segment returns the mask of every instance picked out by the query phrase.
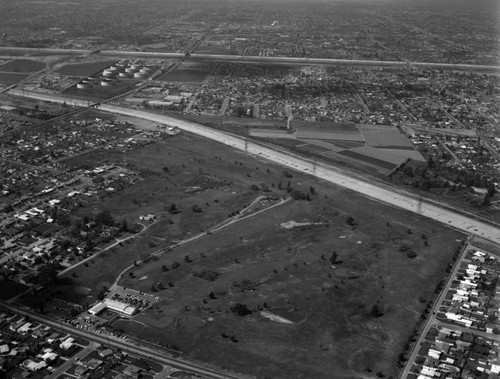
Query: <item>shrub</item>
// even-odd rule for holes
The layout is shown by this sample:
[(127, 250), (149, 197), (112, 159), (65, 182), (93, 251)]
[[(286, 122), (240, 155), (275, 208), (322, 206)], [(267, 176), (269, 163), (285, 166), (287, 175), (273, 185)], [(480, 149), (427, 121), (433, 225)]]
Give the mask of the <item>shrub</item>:
[(383, 316), (384, 314), (380, 309), (376, 303), (372, 308), (370, 313), (373, 317), (378, 318)]
[(417, 255), (414, 251), (410, 249), (410, 250), (407, 251), (406, 254), (408, 258), (416, 258), (417, 256)]
[(252, 314), (252, 311), (244, 304), (238, 303), (231, 307), (231, 311), (236, 314), (243, 317), (244, 316), (251, 314)]
[(306, 200), (308, 199), (308, 195), (299, 190), (291, 190), (290, 194), (293, 199), (296, 200)]
[(220, 273), (214, 270), (206, 269), (199, 272), (193, 272), (194, 277), (198, 277), (208, 281), (215, 281), (219, 277)]
[(195, 204), (195, 205), (192, 206), (192, 208), (193, 212), (198, 213), (199, 213), (203, 212), (202, 208), (200, 206)]

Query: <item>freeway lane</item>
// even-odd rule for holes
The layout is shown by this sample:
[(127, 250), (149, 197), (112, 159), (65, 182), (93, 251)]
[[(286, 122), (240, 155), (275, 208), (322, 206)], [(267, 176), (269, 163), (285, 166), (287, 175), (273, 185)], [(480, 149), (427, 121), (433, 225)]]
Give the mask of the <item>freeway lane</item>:
[[(108, 104), (102, 104), (99, 109), (106, 112), (139, 118), (172, 126), (217, 141), (248, 153), (305, 173), (357, 192), (383, 203), (419, 214), (467, 233), (472, 233), (496, 243), (500, 243), (500, 231), (499, 226), (477, 220), (461, 211), (446, 207), (427, 199), (419, 198), (408, 192), (361, 177), (328, 165), (315, 162), (290, 153), (271, 148), (238, 136), (216, 130), (191, 122), (176, 119), (169, 116), (131, 109)], [(9, 94), (37, 99), (87, 107), (90, 103), (85, 100), (73, 99), (55, 95), (41, 94), (27, 91), (11, 90)]]
[(13, 312), (28, 317), (33, 320), (49, 326), (57, 330), (63, 331), (69, 334), (81, 337), (90, 341), (99, 343), (103, 345), (110, 346), (146, 358), (152, 359), (158, 362), (180, 370), (185, 370), (202, 375), (203, 378), (212, 379), (248, 379), (248, 376), (226, 373), (222, 374), (214, 369), (206, 367), (196, 363), (167, 357), (160, 351), (144, 346), (138, 346), (124, 340), (110, 336), (104, 336), (80, 329), (75, 328), (57, 321), (50, 319), (28, 310), (8, 304), (1, 303), (0, 306)]
[(500, 66), (464, 64), (455, 64), (432, 62), (387, 61), (347, 59), (289, 57), (281, 56), (266, 57), (260, 56), (221, 55), (211, 54), (196, 54), (174, 53), (162, 52), (106, 50), (76, 50), (66, 49), (3, 47), (0, 46), (0, 53), (3, 51), (35, 52), (39, 54), (45, 53), (71, 54), (79, 55), (92, 53), (108, 56), (144, 58), (173, 59), (185, 58), (191, 60), (241, 63), (280, 64), (303, 65), (323, 65), (327, 66), (336, 65), (363, 66), (386, 67), (417, 67), (447, 70), (456, 70), (486, 72), (500, 72)]

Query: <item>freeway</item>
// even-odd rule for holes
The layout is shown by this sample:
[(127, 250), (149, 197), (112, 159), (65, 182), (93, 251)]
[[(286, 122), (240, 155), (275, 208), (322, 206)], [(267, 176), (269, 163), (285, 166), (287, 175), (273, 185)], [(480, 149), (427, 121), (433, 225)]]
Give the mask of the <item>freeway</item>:
[(158, 350), (150, 347), (136, 345), (130, 342), (111, 336), (105, 336), (93, 333), (82, 329), (78, 329), (58, 321), (53, 320), (38, 314), (27, 309), (4, 303), (0, 303), (0, 307), (21, 315), (26, 316), (33, 320), (63, 332), (83, 338), (93, 342), (112, 347), (146, 358), (152, 359), (158, 362), (180, 370), (184, 370), (201, 375), (203, 379), (248, 379), (248, 376), (230, 373), (220, 373), (219, 370), (207, 367), (201, 364), (173, 358), (166, 357), (164, 352)]
[[(449, 207), (431, 200), (422, 198), (410, 193), (370, 179), (362, 177), (341, 169), (304, 158), (291, 153), (264, 145), (244, 138), (187, 121), (176, 119), (170, 116), (132, 109), (104, 103), (100, 105), (99, 109), (106, 112), (138, 118), (169, 125), (203, 137), (218, 141), (224, 144), (289, 168), (309, 174), (326, 181), (359, 193), (380, 202), (424, 216), (469, 234), (474, 234), (498, 244), (500, 240), (500, 229), (498, 225), (479, 220), (474, 216), (457, 209)], [(70, 105), (86, 107), (90, 105), (88, 101), (66, 97), (12, 89), (7, 93), (11, 95), (22, 96), (40, 100), (62, 103), (65, 102)]]
[(265, 56), (227, 55), (207, 54), (172, 53), (162, 52), (105, 50), (85, 50), (29, 48), (0, 47), (0, 52), (5, 51), (35, 52), (39, 54), (44, 53), (50, 54), (51, 53), (79, 55), (92, 53), (107, 56), (168, 59), (174, 59), (185, 58), (191, 60), (241, 63), (274, 64), (307, 65), (318, 65), (333, 66), (338, 65), (361, 66), (388, 67), (417, 67), (434, 69), (489, 72), (500, 73), (500, 66), (486, 65), (462, 64), (456, 64), (433, 62), (386, 61), (347, 59), (340, 59), (305, 57)]

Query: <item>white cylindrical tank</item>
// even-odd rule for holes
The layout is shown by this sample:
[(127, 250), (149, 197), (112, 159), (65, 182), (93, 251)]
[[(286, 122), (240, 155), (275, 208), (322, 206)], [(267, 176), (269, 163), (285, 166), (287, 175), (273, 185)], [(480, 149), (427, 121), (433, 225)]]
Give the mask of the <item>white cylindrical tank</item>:
[(83, 82), (79, 82), (78, 84), (77, 82), (77, 89), (84, 89), (89, 88), (89, 85), (87, 81), (87, 83)]
[(126, 78), (130, 77), (130, 74), (126, 72), (120, 72), (119, 75), (119, 77)]
[(112, 80), (108, 79), (104, 79), (102, 80), (101, 81), (101, 86), (111, 86), (113, 82)]

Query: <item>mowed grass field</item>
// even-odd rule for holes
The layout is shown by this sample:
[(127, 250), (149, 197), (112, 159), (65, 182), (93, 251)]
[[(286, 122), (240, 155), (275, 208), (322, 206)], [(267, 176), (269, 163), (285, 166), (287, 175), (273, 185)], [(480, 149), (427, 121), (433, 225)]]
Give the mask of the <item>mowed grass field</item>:
[[(124, 274), (118, 284), (160, 296), (160, 302), (130, 321), (114, 323), (117, 329), (183, 352), (193, 358), (262, 378), (353, 378), (372, 377), (379, 371), (388, 377), (397, 375), (397, 359), (458, 245), (463, 235), (428, 220), (372, 201), (306, 175), (293, 172), (210, 141), (186, 134), (157, 141), (127, 154), (105, 151), (78, 157), (82, 164), (112, 162), (140, 172), (144, 180), (91, 206), (78, 209), (78, 216), (108, 208), (117, 220), (137, 221), (140, 214), (154, 213), (159, 220), (133, 241), (117, 247), (66, 274), (74, 282), (48, 289), (61, 297), (82, 303), (92, 303), (103, 287), (109, 288), (122, 270), (161, 248), (193, 236), (227, 219), (229, 215), (263, 194), (262, 183), (270, 188), (270, 194), (287, 198), (286, 186), (307, 193), (313, 185), (317, 194), (310, 194), (311, 201), (293, 200), (164, 253), (146, 263), (140, 262)], [(231, 310), (237, 304), (243, 304), (250, 314), (240, 316)], [(402, 247), (413, 250), (417, 256), (410, 259)], [(271, 320), (273, 314), (290, 321), (286, 323)], [(173, 215), (169, 210), (173, 202), (181, 212)], [(332, 265), (329, 259), (335, 250), (338, 260)], [(90, 287), (88, 296), (82, 295), (81, 287)], [(290, 221), (308, 224), (290, 228)], [(348, 217), (354, 218), (354, 226), (347, 224)], [(194, 212), (193, 205), (198, 205), (202, 211)], [(253, 183), (262, 189), (249, 189)]]
[[(154, 261), (133, 268), (134, 278), (124, 275), (121, 285), (150, 292), (153, 286), (165, 288), (157, 291), (163, 299), (160, 304), (136, 317), (137, 323), (119, 324), (120, 328), (138, 336), (145, 336), (159, 343), (178, 347), (194, 358), (260, 377), (313, 378), (354, 378), (379, 372), (392, 377), (397, 374), (396, 360), (425, 306), (420, 300), (430, 298), (462, 236), (433, 223), (355, 196), (348, 191), (326, 186), (317, 186), (321, 194), (313, 196), (313, 201), (291, 202), (183, 246)], [(231, 307), (238, 303), (245, 304), (252, 313), (243, 317), (233, 313)], [(272, 321), (262, 315), (261, 309), (293, 322), (289, 324)], [(287, 229), (280, 225), (289, 221), (308, 222), (317, 224)], [(411, 259), (399, 249), (407, 245), (418, 255)], [(355, 230), (345, 222), (350, 215), (360, 224)], [(297, 178), (292, 186), (308, 186), (307, 178)], [(335, 250), (339, 263), (331, 264), (328, 260)], [(375, 317), (371, 312), (376, 304), (383, 316)]]
[[(70, 159), (65, 160), (65, 165), (72, 168), (81, 167), (95, 167), (105, 163), (109, 164), (126, 165), (128, 169), (140, 173), (142, 179), (125, 189), (88, 206), (77, 209), (73, 214), (82, 218), (86, 215), (95, 214), (104, 209), (108, 209), (119, 224), (124, 218), (130, 224), (140, 222), (139, 215), (155, 214), (158, 221), (144, 233), (133, 240), (125, 242), (90, 261), (87, 266), (82, 265), (65, 275), (72, 280), (73, 284), (54, 287), (53, 291), (61, 291), (60, 295), (66, 299), (82, 303), (95, 301), (103, 286), (109, 287), (123, 269), (163, 247), (167, 247), (180, 240), (196, 235), (229, 218), (230, 214), (251, 203), (261, 192), (250, 189), (251, 184), (271, 183), (277, 174), (275, 170), (267, 172), (263, 163), (248, 162), (248, 157), (238, 152), (229, 150), (214, 141), (207, 141), (191, 135), (182, 134), (161, 140), (125, 154), (114, 151), (99, 150)], [(76, 289), (82, 286), (91, 288), (88, 296), (83, 296)], [(171, 213), (172, 203), (176, 206), (178, 213)], [(192, 208), (196, 205), (199, 209), (195, 212)], [(150, 225), (144, 221), (144, 226)]]

